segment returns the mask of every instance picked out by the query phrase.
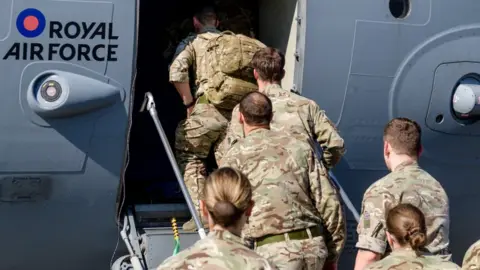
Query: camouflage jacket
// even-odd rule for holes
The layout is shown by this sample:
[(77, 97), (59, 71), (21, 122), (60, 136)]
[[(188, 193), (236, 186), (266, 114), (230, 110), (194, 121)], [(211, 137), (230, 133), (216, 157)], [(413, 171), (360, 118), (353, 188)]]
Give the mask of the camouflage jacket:
[(412, 250), (394, 250), (390, 255), (383, 259), (367, 266), (364, 270), (409, 270), (413, 269), (418, 270), (451, 270), (460, 269), (459, 266), (451, 262), (447, 262), (442, 260), (437, 257), (431, 256), (419, 256)]
[(467, 270), (479, 270), (480, 268), (480, 240), (476, 241), (472, 246), (471, 245), (465, 254), (463, 259), (462, 268), (462, 269)]
[(322, 182), (322, 178), (326, 178), (327, 171), (315, 158), (309, 144), (294, 138), (283, 132), (278, 132), (265, 129), (257, 129), (234, 145), (225, 155), (219, 165), (232, 167), (240, 170), (250, 179), (253, 189), (253, 199), (256, 203), (249, 221), (244, 230), (244, 238), (257, 238), (268, 235), (274, 235), (315, 226), (323, 224), (327, 231), (327, 245), (329, 256), (326, 260), (333, 261), (338, 259), (339, 254), (343, 248), (345, 236), (345, 223), (344, 216), (340, 201), (335, 189), (328, 183)]
[(449, 242), (449, 201), (446, 193), (440, 183), (433, 178), (430, 174), (420, 168), (417, 162), (404, 162), (396, 167), (395, 170), (373, 184), (368, 188), (363, 197), (361, 215), (357, 229), (358, 237), (358, 241), (356, 247), (374, 252), (380, 254), (385, 254), (387, 245), (385, 218), (387, 212), (399, 203), (410, 203), (418, 207), (424, 213), (427, 226), (427, 240), (426, 253), (436, 254), (448, 250)]
[(242, 244), (241, 238), (227, 231), (211, 231), (206, 238), (198, 241), (191, 247), (165, 260), (156, 270), (193, 269), (243, 270), (247, 269), (264, 270), (277, 269), (265, 259), (253, 251), (249, 249)]
[[(170, 82), (190, 82), (189, 71), (192, 67), (195, 74), (195, 84), (198, 88), (199, 83), (203, 77), (204, 72), (201, 65), (206, 46), (210, 39), (218, 35), (220, 31), (212, 27), (206, 27), (201, 33), (189, 35), (183, 40), (180, 43), (177, 47), (173, 57), (173, 61), (169, 69), (170, 74), (169, 77)], [(203, 89), (198, 89), (195, 94), (197, 96), (203, 92)]]
[[(328, 118), (325, 113), (314, 101), (282, 89), (278, 84), (272, 84), (259, 91), (265, 94), (271, 99), (273, 107), (273, 118), (271, 124), (271, 129), (273, 130), (286, 132), (300, 140), (305, 141), (311, 136), (313, 139), (317, 140), (324, 150), (323, 157), (324, 164), (327, 168), (331, 168), (337, 164), (345, 152), (344, 141), (337, 131), (335, 126)], [(239, 122), (239, 107), (237, 104), (232, 113), (232, 120), (229, 125), (224, 139), (219, 148), (217, 155), (217, 162), (222, 157), (235, 142), (244, 137), (242, 126)]]

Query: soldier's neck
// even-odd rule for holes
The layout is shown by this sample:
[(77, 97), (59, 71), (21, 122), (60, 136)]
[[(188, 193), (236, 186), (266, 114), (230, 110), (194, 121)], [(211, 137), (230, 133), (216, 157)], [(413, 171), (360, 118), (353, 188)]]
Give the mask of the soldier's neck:
[(258, 80), (257, 82), (259, 90), (259, 91), (263, 91), (267, 86), (272, 85), (280, 85), (280, 82), (271, 82)]
[(390, 159), (390, 167), (391, 171), (395, 171), (396, 168), (401, 164), (405, 162), (412, 162), (418, 160), (415, 158), (413, 158), (407, 155), (399, 155), (392, 153)]
[(241, 237), (242, 230), (243, 226), (231, 226), (226, 228), (219, 225), (214, 225), (212, 229), (211, 227), (211, 230), (220, 231), (228, 231), (233, 234), (239, 237)]
[(256, 130), (263, 129), (269, 129), (271, 128), (267, 125), (261, 126), (251, 126), (245, 125), (244, 128), (244, 132), (245, 136), (247, 136), (252, 132)]

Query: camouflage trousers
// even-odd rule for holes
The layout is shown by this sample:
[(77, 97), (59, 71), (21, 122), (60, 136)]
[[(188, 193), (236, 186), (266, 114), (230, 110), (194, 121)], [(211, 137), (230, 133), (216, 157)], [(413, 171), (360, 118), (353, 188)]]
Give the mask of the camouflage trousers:
[(183, 175), (186, 186), (198, 213), (200, 213), (199, 204), (199, 200), (202, 199), (203, 188), (207, 175), (206, 163), (205, 162), (212, 148), (215, 150), (221, 137), (223, 137), (229, 122), (229, 115), (216, 109), (213, 105), (209, 104), (197, 103), (188, 118), (180, 122), (177, 128), (175, 136), (175, 155), (180, 170)]
[(268, 244), (255, 248), (255, 251), (263, 257), (267, 259), (279, 269), (312, 270), (322, 270), (328, 254), (323, 236), (319, 236), (313, 238), (302, 240), (286, 240), (286, 241)]

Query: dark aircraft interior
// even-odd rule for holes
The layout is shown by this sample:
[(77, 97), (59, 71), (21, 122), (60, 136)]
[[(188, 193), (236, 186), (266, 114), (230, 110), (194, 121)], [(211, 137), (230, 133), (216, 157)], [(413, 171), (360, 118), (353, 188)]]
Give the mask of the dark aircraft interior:
[[(219, 28), (239, 31), (245, 28), (245, 22), (234, 21), (234, 16), (249, 9), (253, 20), (249, 21), (250, 29), (257, 33), (256, 11), (257, 1), (248, 0), (234, 0), (210, 1), (184, 0), (182, 1), (141, 1), (140, 6), (138, 50), (137, 61), (137, 75), (135, 87), (135, 95), (129, 146), (129, 159), (125, 175), (126, 205), (141, 204), (181, 203), (185, 201), (179, 187), (172, 168), (152, 119), (148, 112), (139, 113), (146, 92), (151, 92), (154, 96), (159, 117), (173, 151), (175, 130), (179, 122), (186, 117), (186, 111), (183, 106), (181, 99), (174, 87), (168, 80), (168, 69), (175, 47), (189, 32), (193, 32), (193, 27), (191, 19), (195, 9), (200, 3), (215, 4), (218, 14), (223, 14), (224, 22)], [(212, 154), (208, 164), (208, 169), (213, 170), (216, 165)], [(165, 53), (170, 44), (174, 44), (170, 49), (170, 53)]]

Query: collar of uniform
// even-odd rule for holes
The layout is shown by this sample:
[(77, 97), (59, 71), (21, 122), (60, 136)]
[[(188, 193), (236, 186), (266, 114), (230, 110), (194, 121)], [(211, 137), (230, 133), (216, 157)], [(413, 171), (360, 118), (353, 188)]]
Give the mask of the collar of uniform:
[(208, 235), (209, 238), (213, 238), (223, 240), (235, 242), (241, 244), (243, 244), (242, 240), (240, 237), (233, 234), (227, 230), (213, 230), (215, 231), (210, 231)]
[(400, 249), (396, 249), (391, 252), (391, 255), (396, 255), (412, 257), (418, 257), (417, 253), (413, 250), (409, 248), (398, 248)]
[(261, 92), (266, 93), (264, 92), (268, 92), (271, 89), (282, 89), (280, 85), (275, 83), (271, 83), (273, 84), (269, 84), (262, 89)]
[(206, 26), (200, 31), (199, 35), (200, 34), (208, 32), (218, 33), (220, 32), (216, 27), (212, 26)]
[(418, 166), (418, 165), (417, 161), (405, 161), (401, 163), (397, 166), (396, 166), (394, 170), (395, 172), (403, 170), (407, 167)]
[(262, 134), (269, 131), (269, 129), (265, 128), (261, 127), (263, 128), (258, 128), (251, 131), (246, 137), (247, 137), (257, 134)]

